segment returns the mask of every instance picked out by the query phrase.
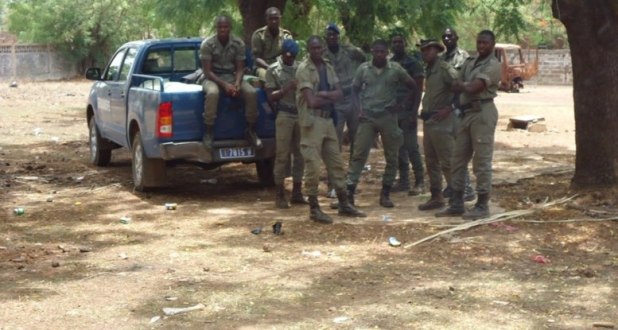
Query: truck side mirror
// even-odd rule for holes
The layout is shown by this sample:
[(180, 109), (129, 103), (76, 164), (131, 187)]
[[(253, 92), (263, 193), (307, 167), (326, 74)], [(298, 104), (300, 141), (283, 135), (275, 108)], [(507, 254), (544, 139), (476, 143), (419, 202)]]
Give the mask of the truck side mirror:
[(88, 80), (100, 80), (101, 78), (101, 72), (100, 68), (88, 68), (86, 71), (85, 75)]

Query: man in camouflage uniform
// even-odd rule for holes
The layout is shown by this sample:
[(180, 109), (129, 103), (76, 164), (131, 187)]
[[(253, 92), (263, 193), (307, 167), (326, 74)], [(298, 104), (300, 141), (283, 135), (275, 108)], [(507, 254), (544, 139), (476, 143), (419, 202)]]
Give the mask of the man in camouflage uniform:
[(299, 122), (301, 129), (301, 150), (305, 163), (305, 188), (309, 199), (310, 213), (310, 218), (316, 222), (330, 224), (333, 220), (320, 209), (317, 197), (321, 162), (325, 163), (330, 180), (336, 191), (339, 203), (338, 207), (340, 215), (356, 217), (362, 217), (367, 216), (350, 204), (345, 190), (344, 171), (344, 166), (333, 121), (334, 105), (342, 96), (341, 86), (333, 68), (322, 56), (323, 52), (323, 43), (321, 37), (313, 36), (307, 40), (308, 57), (300, 63), (296, 73), (297, 87), (296, 103), (299, 111)]
[(216, 119), (219, 96), (221, 92), (231, 97), (243, 97), (245, 104), (245, 113), (247, 125), (246, 136), (250, 143), (257, 148), (262, 148), (262, 143), (255, 131), (255, 125), (258, 117), (256, 89), (248, 83), (243, 81), (245, 54), (245, 44), (241, 39), (231, 34), (232, 23), (229, 16), (220, 16), (215, 19), (216, 34), (205, 39), (200, 45), (200, 58), (205, 78), (202, 84), (205, 93), (204, 116), (205, 130), (203, 138), (204, 148), (211, 149), (214, 132), (213, 126)]
[(348, 127), (348, 136), (350, 143), (350, 150), (352, 150), (354, 137), (358, 124), (358, 120), (351, 108), (351, 102), (352, 81), (357, 68), (366, 60), (365, 54), (358, 48), (350, 44), (341, 44), (339, 41), (340, 31), (336, 24), (331, 23), (326, 26), (325, 36), (327, 47), (323, 55), (333, 66), (342, 86), (343, 95), (343, 99), (335, 104), (335, 108), (337, 113), (337, 124), (336, 128), (340, 147), (343, 141), (344, 126)]
[(426, 167), (429, 178), (431, 199), (418, 206), (418, 210), (429, 210), (441, 208), (445, 205), (442, 190), (442, 175), (446, 179), (447, 185), (451, 185), (451, 159), (455, 141), (455, 122), (456, 117), (452, 104), (454, 94), (450, 89), (457, 76), (457, 71), (439, 57), (439, 53), (444, 51), (444, 47), (436, 39), (421, 40), (420, 48), (426, 67), (425, 74), (426, 78), (425, 93), (422, 100), (422, 108), (421, 117), (424, 121), (423, 130), (424, 135), (423, 139)]
[[(399, 156), (398, 160), (399, 170), (399, 181), (392, 189), (393, 192), (408, 191), (408, 195), (415, 196), (423, 193), (424, 187), (424, 172), (423, 165), (418, 143), (418, 108), (413, 108), (409, 107), (399, 113), (399, 126), (403, 133), (403, 144), (399, 150)], [(390, 60), (399, 63), (415, 81), (419, 90), (423, 90), (424, 76), (424, 70), (422, 64), (414, 57), (406, 53), (406, 41), (403, 32), (394, 32), (391, 36), (391, 48), (393, 53)], [(412, 164), (415, 180), (414, 186), (411, 189), (409, 181), (409, 173), (410, 163)], [(406, 95), (408, 91), (405, 86), (399, 86), (398, 90), (397, 97), (401, 98)]]
[[(329, 23), (325, 29), (326, 49), (323, 56), (333, 66), (342, 86), (343, 95), (343, 99), (335, 104), (336, 116), (336, 130), (340, 149), (343, 143), (343, 137), (344, 129), (347, 125), (347, 135), (350, 146), (350, 154), (353, 148), (354, 139), (358, 125), (358, 119), (353, 111), (351, 111), (351, 86), (353, 77), (356, 70), (366, 59), (365, 55), (362, 50), (350, 44), (340, 44), (340, 31), (335, 23)], [(329, 197), (333, 198), (337, 196), (332, 186), (329, 182)], [(332, 203), (331, 207), (336, 208), (336, 203)]]
[[(492, 162), (495, 130), (498, 118), (498, 112), (493, 100), (497, 95), (501, 74), (501, 65), (493, 55), (495, 43), (495, 37), (492, 31), (484, 30), (478, 34), (476, 42), (478, 55), (467, 59), (461, 69), (458, 80), (453, 84), (453, 90), (460, 93), (460, 108), (463, 113), (463, 118), (457, 132), (452, 161), (452, 179), (453, 193), (448, 208), (436, 214), (436, 216), (450, 216), (463, 215), (464, 219), (473, 220), (489, 216), (488, 200), (491, 190)], [(477, 201), (473, 209), (469, 211), (465, 211), (463, 203), (463, 191), (465, 184), (465, 173), (470, 159), (472, 159), (473, 171), (477, 180)]]
[(252, 33), (251, 45), (254, 62), (256, 69), (256, 75), (264, 82), (266, 71), (270, 64), (274, 63), (281, 52), (281, 47), (284, 40), (293, 38), (291, 32), (280, 27), (281, 13), (279, 9), (275, 7), (271, 7), (267, 9), (265, 13), (267, 25), (258, 29)]
[[(356, 187), (372, 146), (376, 137), (376, 133), (380, 134), (383, 144), (386, 165), (382, 180), (382, 189), (380, 193), (379, 202), (381, 206), (390, 208), (395, 206), (390, 199), (390, 191), (397, 173), (398, 151), (403, 142), (402, 133), (398, 123), (398, 112), (409, 106), (413, 108), (418, 106), (420, 98), (420, 93), (415, 82), (405, 70), (397, 63), (388, 60), (388, 43), (382, 39), (373, 42), (371, 50), (373, 59), (362, 64), (358, 69), (354, 77), (352, 95), (354, 109), (359, 115), (359, 125), (349, 166), (347, 180), (349, 199), (353, 204)], [(404, 84), (408, 89), (408, 94), (404, 102), (397, 102), (397, 87)]]
[[(444, 30), (442, 36), (442, 40), (447, 49), (441, 56), (442, 60), (451, 65), (456, 70), (459, 72), (465, 61), (469, 56), (468, 52), (458, 47), (458, 35), (454, 28), (449, 27)], [(475, 197), (475, 193), (470, 181), (469, 171), (466, 169), (464, 196), (464, 201), (472, 201)], [(452, 190), (451, 186), (447, 186), (445, 193), (446, 197), (450, 197)], [(458, 101), (458, 97), (456, 94), (454, 101), (455, 107), (459, 107)], [(457, 117), (454, 122), (456, 126), (461, 121)]]
[(290, 203), (307, 204), (301, 192), (304, 161), (300, 152), (300, 128), (298, 122), (298, 113), (296, 105), (296, 91), (297, 85), (295, 77), (297, 66), (296, 57), (299, 51), (299, 46), (293, 39), (285, 39), (282, 46), (282, 53), (278, 58), (276, 62), (270, 65), (266, 73), (265, 89), (269, 100), (274, 105), (277, 112), (276, 123), (276, 154), (274, 170), (274, 179), (277, 190), (275, 204), (279, 208), (290, 208), (285, 195), (284, 180), (286, 176), (288, 161), (291, 154), (293, 157), (292, 169), (293, 187)]

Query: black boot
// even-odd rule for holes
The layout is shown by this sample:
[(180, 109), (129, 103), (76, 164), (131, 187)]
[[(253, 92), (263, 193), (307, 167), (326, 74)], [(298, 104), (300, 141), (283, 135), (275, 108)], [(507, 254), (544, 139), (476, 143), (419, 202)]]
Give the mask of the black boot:
[(354, 206), (355, 206), (355, 201), (356, 185), (349, 184), (346, 186), (347, 192), (347, 198), (350, 204)]
[(409, 190), (408, 195), (411, 196), (416, 196), (420, 195), (424, 193), (424, 182), (422, 179), (418, 179), (415, 181), (415, 185)]
[(379, 203), (382, 207), (389, 208), (393, 208), (395, 204), (391, 201), (390, 197), (390, 193), (391, 187), (386, 185), (383, 185), (383, 187), (380, 193)]
[(305, 197), (303, 196), (302, 191), (302, 182), (294, 182), (293, 184), (293, 188), (290, 201), (293, 204), (308, 204), (308, 203)]
[(418, 209), (422, 211), (429, 210), (438, 209), (444, 207), (445, 203), (442, 193), (441, 189), (432, 189), (431, 192), (431, 199), (424, 203), (419, 205)]
[(391, 189), (391, 192), (400, 192), (409, 191), (410, 189), (409, 175), (409, 171), (404, 170), (400, 170), (399, 180), (397, 182)]
[(203, 141), (204, 148), (209, 150), (212, 148), (213, 136), (213, 126), (211, 125), (205, 125), (203, 139), (202, 143)]
[(365, 213), (359, 210), (352, 205), (349, 200), (348, 194), (345, 190), (337, 191), (337, 197), (339, 202), (338, 209), (338, 214), (341, 215), (353, 217), (366, 217)]
[(289, 203), (288, 202), (285, 197), (285, 188), (283, 184), (280, 184), (276, 186), (276, 195), (275, 204), (277, 208), (282, 209), (286, 209), (290, 207)]
[(255, 130), (255, 124), (248, 124), (248, 126), (245, 133), (247, 140), (256, 148), (260, 150), (263, 146), (261, 139), (257, 136), (257, 134)]
[(476, 203), (474, 207), (470, 210), (465, 212), (462, 217), (465, 220), (475, 220), (488, 217), (489, 215), (488, 200), (489, 202), (489, 194), (486, 193), (482, 194), (478, 194)]
[(448, 186), (442, 191), (442, 194), (444, 198), (449, 198), (449, 200), (452, 196), (453, 189), (452, 188), (450, 185), (446, 185)]
[(310, 219), (319, 223), (326, 224), (332, 224), (333, 222), (332, 218), (326, 214), (322, 212), (320, 208), (317, 196), (308, 196), (308, 198), (310, 209)]
[[(349, 203), (353, 206), (355, 206), (355, 198), (354, 196), (356, 192), (356, 185), (349, 184), (346, 186), (347, 194), (347, 199)], [(338, 199), (330, 203), (330, 208), (333, 209), (339, 209), (339, 201)], [(338, 198), (338, 194), (337, 197)]]
[(449, 201), (449, 206), (445, 209), (435, 214), (436, 217), (444, 217), (459, 216), (465, 213), (463, 198), (463, 191), (452, 191), (452, 196)]
[(473, 201), (476, 197), (475, 191), (471, 184), (470, 180), (470, 176), (468, 171), (466, 171), (465, 180), (464, 196), (463, 198), (465, 202)]

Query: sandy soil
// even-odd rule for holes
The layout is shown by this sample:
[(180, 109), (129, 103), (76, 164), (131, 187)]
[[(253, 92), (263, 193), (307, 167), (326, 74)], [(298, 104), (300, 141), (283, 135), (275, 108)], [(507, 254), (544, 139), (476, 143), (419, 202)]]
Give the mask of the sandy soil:
[[(405, 245), (461, 223), (459, 219), (438, 219), (416, 209), (428, 196), (411, 197), (401, 193), (393, 195), (397, 208), (387, 210), (378, 206), (377, 193), (384, 162), (380, 150), (373, 150), (369, 163), (373, 168), (364, 174), (357, 203), (370, 215), (366, 220), (349, 220), (335, 216), (336, 224), (324, 227), (308, 221), (308, 208), (299, 206), (283, 211), (274, 208), (274, 189), (259, 186), (253, 166), (239, 164), (208, 171), (186, 165), (169, 169), (170, 187), (140, 194), (132, 190), (129, 152), (115, 151), (110, 167), (97, 168), (88, 164), (87, 129), (84, 110), (90, 83), (83, 81), (41, 83), (24, 83), (15, 88), (0, 86), (0, 264), (0, 329), (145, 329), (448, 329), (592, 329), (600, 321), (618, 327), (618, 224), (614, 221), (593, 221), (618, 215), (614, 195), (604, 192), (585, 192), (570, 201), (538, 210), (532, 215), (454, 233), (408, 248), (388, 246), (388, 237), (394, 236)], [(574, 167), (574, 130), (572, 92), (568, 87), (527, 86), (520, 94), (500, 94), (497, 103), (501, 113), (496, 142), (493, 212), (527, 209), (577, 193), (568, 188)], [(539, 133), (506, 129), (510, 117), (524, 114), (543, 116), (547, 131)], [(191, 307), (202, 303), (202, 309), (171, 316), (164, 315), (163, 307)], [(283, 222), (283, 235), (273, 235), (270, 226), (277, 221)], [(163, 205), (168, 202), (179, 204), (176, 211), (166, 211)], [(22, 216), (12, 214), (15, 207), (26, 209)], [(259, 226), (264, 230), (256, 236), (250, 232)], [(329, 198), (321, 198), (322, 205), (328, 210)]]

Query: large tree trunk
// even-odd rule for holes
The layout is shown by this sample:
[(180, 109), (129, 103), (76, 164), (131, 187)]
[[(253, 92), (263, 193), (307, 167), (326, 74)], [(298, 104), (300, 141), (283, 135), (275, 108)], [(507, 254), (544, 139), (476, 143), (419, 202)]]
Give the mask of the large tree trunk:
[(243, 39), (249, 48), (251, 44), (251, 36), (254, 31), (259, 28), (266, 25), (265, 14), (266, 9), (273, 7), (277, 7), (283, 13), (286, 4), (286, 0), (238, 0), (238, 7), (242, 17), (244, 33), (243, 34)]
[(552, 0), (552, 14), (566, 26), (572, 60), (576, 135), (576, 169), (572, 182), (575, 188), (588, 188), (598, 186), (615, 185), (618, 181), (618, 45), (615, 38), (618, 34), (617, 16), (618, 10), (618, 1), (610, 0)]

